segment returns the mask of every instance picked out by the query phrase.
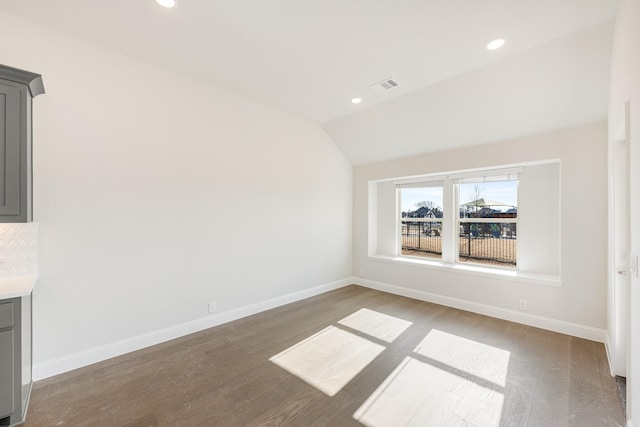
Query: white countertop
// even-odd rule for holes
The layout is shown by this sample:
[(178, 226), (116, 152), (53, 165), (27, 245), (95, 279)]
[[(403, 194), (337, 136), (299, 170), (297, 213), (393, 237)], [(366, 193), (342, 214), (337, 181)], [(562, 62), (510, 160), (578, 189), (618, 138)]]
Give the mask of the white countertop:
[(6, 299), (20, 297), (29, 295), (32, 291), (38, 276), (32, 275), (30, 276), (26, 276), (6, 278), (0, 278), (0, 299)]

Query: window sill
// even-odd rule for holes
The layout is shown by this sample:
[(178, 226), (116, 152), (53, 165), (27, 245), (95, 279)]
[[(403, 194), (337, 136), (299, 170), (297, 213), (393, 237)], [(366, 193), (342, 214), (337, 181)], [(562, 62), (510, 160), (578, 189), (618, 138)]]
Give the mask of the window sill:
[(477, 276), (481, 276), (531, 284), (553, 287), (562, 287), (562, 282), (559, 276), (520, 272), (520, 271), (488, 267), (479, 265), (457, 264), (431, 260), (425, 260), (408, 257), (391, 256), (381, 255), (369, 255), (369, 260), (421, 268), (425, 268)]

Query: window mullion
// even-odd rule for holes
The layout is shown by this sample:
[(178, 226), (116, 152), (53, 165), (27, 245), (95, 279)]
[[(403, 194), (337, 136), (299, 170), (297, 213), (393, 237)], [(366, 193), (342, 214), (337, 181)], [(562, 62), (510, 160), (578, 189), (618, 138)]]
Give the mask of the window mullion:
[(456, 206), (457, 204), (455, 196), (453, 180), (446, 179), (443, 184), (443, 205), (442, 238), (442, 261), (450, 263), (454, 262), (455, 258), (455, 246), (456, 242), (455, 229), (455, 214), (457, 210)]

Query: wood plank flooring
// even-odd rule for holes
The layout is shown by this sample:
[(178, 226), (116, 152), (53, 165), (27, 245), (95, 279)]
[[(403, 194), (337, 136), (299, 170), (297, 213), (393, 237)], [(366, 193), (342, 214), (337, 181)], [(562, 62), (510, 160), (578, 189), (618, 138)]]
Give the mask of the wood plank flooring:
[(366, 426), (370, 427), (403, 426), (620, 426), (625, 424), (614, 378), (610, 376), (603, 344), (381, 292), (353, 285), (35, 383), (25, 426), (107, 426), (130, 427), (161, 426)]

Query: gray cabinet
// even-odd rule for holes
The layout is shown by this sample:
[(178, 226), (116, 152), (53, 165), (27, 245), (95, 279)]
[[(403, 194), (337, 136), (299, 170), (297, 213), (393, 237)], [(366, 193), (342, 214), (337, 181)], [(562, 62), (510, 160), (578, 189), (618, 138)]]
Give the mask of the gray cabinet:
[(31, 122), (32, 112), (32, 98), (44, 92), (41, 75), (5, 66), (0, 65), (0, 222), (27, 222), (32, 220), (32, 126)]
[(22, 297), (0, 300), (0, 426), (13, 426), (24, 422), (32, 384), (31, 369), (32, 363), (31, 346), (32, 342), (31, 309), (31, 295)]

